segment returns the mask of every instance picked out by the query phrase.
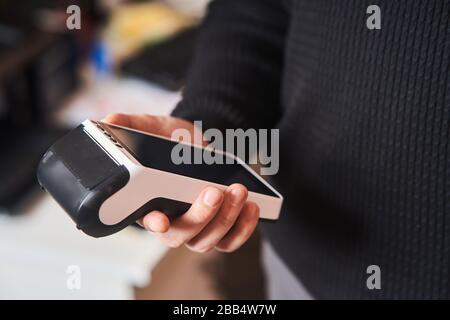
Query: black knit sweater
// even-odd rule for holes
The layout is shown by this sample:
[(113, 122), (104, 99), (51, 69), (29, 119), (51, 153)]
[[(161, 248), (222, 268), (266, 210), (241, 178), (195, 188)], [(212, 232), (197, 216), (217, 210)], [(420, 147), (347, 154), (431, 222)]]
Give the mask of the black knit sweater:
[[(200, 36), (197, 51), (183, 99), (173, 114), (191, 120), (203, 120), (204, 127), (231, 128), (280, 128), (280, 170), (272, 181), (286, 199), (279, 222), (263, 225), (264, 233), (287, 264), (316, 298), (450, 298), (450, 25), (450, 1), (446, 0), (303, 0), (217, 0), (212, 3)], [(368, 6), (373, 4), (381, 7), (381, 30), (369, 30), (366, 25)], [(381, 269), (381, 290), (369, 290), (366, 285), (368, 265), (378, 265)]]

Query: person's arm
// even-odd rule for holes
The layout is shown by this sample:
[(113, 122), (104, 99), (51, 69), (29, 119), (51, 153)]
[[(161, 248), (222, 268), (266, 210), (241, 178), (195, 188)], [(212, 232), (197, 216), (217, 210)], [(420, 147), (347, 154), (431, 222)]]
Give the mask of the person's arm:
[[(288, 22), (279, 0), (217, 0), (212, 3), (198, 42), (198, 48), (183, 99), (174, 112), (174, 117), (158, 117), (146, 115), (131, 115), (117, 114), (108, 116), (105, 121), (170, 137), (174, 129), (182, 128), (194, 131), (193, 120), (203, 120), (203, 128), (213, 127), (220, 129), (241, 127), (272, 128), (280, 117), (280, 93), (284, 38)], [(221, 251), (234, 251), (247, 241), (255, 229), (259, 218), (259, 209), (257, 205), (247, 200), (248, 192), (244, 185), (234, 184), (223, 191), (211, 186), (204, 189), (186, 213), (171, 222), (163, 212), (154, 211), (145, 216), (140, 223), (155, 234), (163, 243), (171, 247), (177, 247), (184, 244), (193, 251), (205, 252), (215, 248)]]
[(215, 0), (209, 6), (208, 14), (201, 28), (194, 60), (192, 64), (182, 100), (173, 112), (174, 116), (189, 120), (203, 120), (203, 128), (213, 127), (218, 129), (231, 128), (269, 128), (274, 126), (280, 118), (281, 109), (280, 107), (282, 74), (285, 38), (288, 26), (288, 15), (283, 6), (283, 0)]

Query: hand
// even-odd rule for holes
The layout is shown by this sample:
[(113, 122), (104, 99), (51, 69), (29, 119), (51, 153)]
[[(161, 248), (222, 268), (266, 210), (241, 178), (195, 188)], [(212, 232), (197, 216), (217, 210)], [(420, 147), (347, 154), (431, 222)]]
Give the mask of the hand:
[[(178, 247), (184, 244), (190, 249), (197, 252), (206, 252), (215, 249), (226, 252), (234, 251), (247, 241), (255, 229), (259, 218), (259, 208), (255, 203), (246, 201), (248, 194), (246, 187), (240, 184), (232, 184), (224, 192), (212, 186), (205, 187), (187, 212), (171, 222), (163, 212), (155, 211), (148, 213), (139, 223), (158, 237), (161, 242), (171, 247)], [(171, 137), (172, 131), (178, 128), (188, 129), (191, 133), (191, 137), (194, 137), (194, 131), (198, 130), (192, 123), (178, 118), (141, 115), (111, 114), (102, 121), (164, 136)]]

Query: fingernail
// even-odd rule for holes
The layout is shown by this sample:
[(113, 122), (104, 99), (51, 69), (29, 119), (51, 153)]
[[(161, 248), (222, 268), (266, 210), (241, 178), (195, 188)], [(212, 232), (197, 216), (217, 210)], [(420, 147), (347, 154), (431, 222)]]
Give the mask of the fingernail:
[(222, 198), (222, 194), (219, 190), (214, 188), (211, 188), (207, 190), (203, 197), (203, 201), (207, 206), (212, 207), (216, 207), (220, 202)]
[(153, 232), (152, 227), (151, 229), (150, 223), (146, 222), (147, 223), (143, 223), (144, 226), (147, 231)]
[(239, 205), (244, 200), (246, 193), (240, 188), (233, 188), (230, 192), (232, 199), (231, 201), (233, 205)]

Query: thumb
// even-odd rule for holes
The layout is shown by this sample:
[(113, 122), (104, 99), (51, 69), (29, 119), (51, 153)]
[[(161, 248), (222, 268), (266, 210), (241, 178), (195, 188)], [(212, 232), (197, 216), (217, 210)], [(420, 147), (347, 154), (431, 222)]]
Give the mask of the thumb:
[(160, 117), (148, 115), (129, 115), (121, 113), (117, 113), (113, 114), (110, 114), (101, 121), (108, 123), (130, 128), (135, 129), (141, 131), (152, 133), (160, 135), (165, 135), (163, 128), (162, 120)]

